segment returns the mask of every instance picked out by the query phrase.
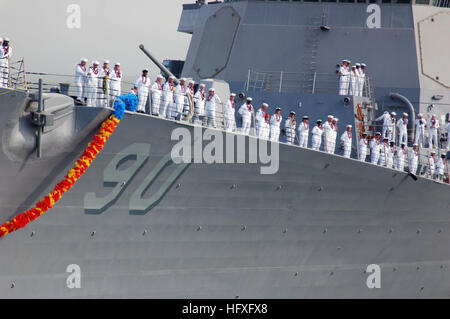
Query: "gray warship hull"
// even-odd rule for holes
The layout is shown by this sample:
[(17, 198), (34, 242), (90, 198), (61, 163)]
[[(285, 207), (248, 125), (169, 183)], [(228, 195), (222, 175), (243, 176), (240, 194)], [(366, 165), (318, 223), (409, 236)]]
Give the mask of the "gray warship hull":
[[(450, 297), (450, 207), (448, 186), (420, 177), (416, 181), (405, 173), (317, 151), (279, 144), (280, 169), (275, 175), (260, 175), (260, 164), (175, 164), (168, 158), (175, 143), (170, 137), (174, 129), (183, 127), (193, 134), (193, 126), (143, 115), (127, 113), (92, 165), (71, 190), (50, 210), (38, 220), (0, 240), (0, 298), (126, 298), (333, 298)], [(51, 132), (44, 134), (42, 158), (37, 159), (33, 145), (28, 150), (17, 140), (27, 136), (23, 119), (27, 107), (25, 91), (1, 95), (0, 121), (2, 145), (0, 156), (0, 217), (2, 222), (29, 208), (64, 177), (110, 110), (98, 108), (74, 107), (59, 125), (76, 136), (57, 152), (51, 142)], [(381, 266), (381, 288), (368, 289), (366, 268), (370, 263)], [(68, 288), (68, 265), (79, 265), (81, 273), (80, 288)], [(23, 146), (16, 148), (12, 140)], [(35, 139), (28, 138), (31, 146)]]

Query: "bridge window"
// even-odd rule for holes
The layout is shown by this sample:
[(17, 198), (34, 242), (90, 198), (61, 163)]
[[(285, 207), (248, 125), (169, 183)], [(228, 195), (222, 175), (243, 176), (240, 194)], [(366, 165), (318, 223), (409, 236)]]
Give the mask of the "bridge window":
[(428, 5), (430, 4), (430, 0), (416, 0), (415, 3), (418, 4)]

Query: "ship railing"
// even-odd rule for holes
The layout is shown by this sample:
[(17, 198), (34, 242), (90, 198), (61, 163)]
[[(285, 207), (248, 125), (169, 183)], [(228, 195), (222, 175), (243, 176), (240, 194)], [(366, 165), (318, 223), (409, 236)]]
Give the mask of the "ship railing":
[[(36, 72), (25, 72), (29, 79), (26, 83), (27, 88), (31, 90), (38, 90), (38, 83), (37, 78), (44, 78), (43, 87), (43, 93), (58, 93), (66, 95), (76, 99), (78, 94), (78, 89), (75, 83), (75, 75), (59, 74)], [(107, 105), (112, 106), (113, 97), (109, 82), (105, 82), (106, 86), (103, 85), (103, 79), (99, 78), (96, 93), (91, 99), (93, 102), (91, 106), (102, 106)], [(122, 80), (120, 94), (128, 93), (134, 85), (132, 82)], [(87, 97), (88, 87), (86, 82), (83, 86), (84, 94), (84, 98), (83, 103), (87, 103)], [(104, 92), (110, 92), (107, 94)]]
[(27, 79), (26, 80), (25, 62), (23, 58), (19, 60), (14, 61), (9, 58), (5, 58), (8, 60), (6, 64), (2, 61), (3, 62), (3, 66), (0, 65), (0, 81), (1, 86), (11, 88), (11, 89), (24, 88), (26, 89)]
[[(206, 128), (214, 128), (220, 131), (243, 134), (241, 125), (237, 125), (236, 116), (228, 124), (223, 102), (216, 106), (214, 121), (209, 112), (205, 109), (202, 116), (196, 116), (195, 100), (188, 92), (184, 103), (176, 105), (175, 101), (170, 101), (166, 114), (157, 116), (152, 115), (152, 110), (151, 91), (149, 93), (146, 110), (147, 115), (160, 118), (164, 117), (168, 120), (178, 122), (187, 123), (194, 125), (202, 126)], [(419, 162), (416, 174), (426, 178), (437, 180), (437, 176), (431, 173), (429, 163), (429, 149), (419, 149)], [(294, 147), (300, 147), (297, 127), (291, 143), (287, 143), (286, 133), (282, 124), (279, 140), (280, 143), (290, 144)], [(47, 82), (43, 84), (43, 92), (49, 92), (62, 93), (58, 87), (56, 82)], [(112, 108), (114, 97), (107, 97), (109, 104), (104, 103), (105, 98), (101, 98), (99, 94), (95, 98), (96, 103), (92, 106), (99, 106), (103, 107), (108, 105)], [(249, 136), (258, 137), (256, 129), (255, 114), (253, 111), (252, 118), (252, 123)], [(374, 124), (369, 126), (365, 127), (366, 132), (374, 132), (382, 130), (382, 125)], [(404, 171), (408, 172), (409, 166), (409, 152), (412, 148), (409, 142), (408, 154), (404, 161)], [(358, 137), (354, 139), (353, 148), (356, 152), (354, 159), (358, 159), (359, 149), (358, 151), (359, 139)], [(340, 140), (340, 136), (336, 136), (336, 155), (340, 155), (341, 151)], [(441, 154), (445, 154), (443, 142), (436, 152), (436, 158), (439, 158)], [(76, 86), (68, 90), (66, 95), (76, 98)], [(269, 131), (263, 131), (268, 129), (262, 128), (259, 135), (265, 135), (267, 140), (269, 137)], [(33, 82), (27, 82), (29, 89), (37, 89), (37, 84)], [(395, 155), (391, 168), (396, 169), (397, 158)], [(448, 165), (446, 161), (445, 178), (448, 179)], [(370, 162), (370, 148), (368, 150), (366, 162)], [(159, 105), (160, 112), (164, 103), (164, 99), (162, 98)], [(241, 105), (236, 104), (235, 114)], [(124, 83), (132, 86), (133, 84), (129, 82)], [(174, 114), (181, 115), (177, 117), (173, 117)], [(322, 142), (322, 149), (325, 147)], [(357, 137), (360, 131), (357, 131)], [(177, 112), (181, 109), (181, 113)]]
[(433, 1), (432, 5), (438, 7), (443, 7), (450, 8), (450, 0), (433, 0)]
[[(249, 69), (247, 73), (247, 77), (244, 89), (247, 91), (261, 91), (285, 93), (305, 93), (314, 94), (318, 93), (339, 94), (339, 75), (335, 73), (303, 72), (269, 71), (261, 71)], [(373, 90), (370, 77), (366, 75), (362, 95), (371, 98), (373, 95)], [(352, 95), (351, 87), (353, 86), (349, 82), (349, 88), (348, 95)]]
[[(436, 160), (447, 153), (446, 149), (450, 139), (445, 137), (445, 133), (439, 127), (437, 137), (438, 146), (428, 145), (428, 137), (425, 133), (422, 146), (419, 145), (418, 150), (418, 164), (416, 172), (412, 172), (416, 175), (419, 175), (431, 179), (436, 179), (438, 178), (436, 170), (432, 170), (431, 156), (431, 152), (434, 151)], [(360, 123), (355, 126), (356, 138), (355, 148), (356, 150), (356, 156), (359, 158), (360, 151), (359, 144), (363, 132), (367, 132), (369, 141), (375, 136), (375, 132), (382, 132), (383, 126), (382, 124), (364, 124)], [(407, 145), (406, 149), (407, 153), (404, 159), (403, 164), (404, 170), (409, 172), (410, 154), (413, 148), (414, 138), (412, 135), (413, 130), (408, 128), (407, 141)], [(401, 150), (401, 147), (398, 134), (396, 133), (394, 146), (395, 154), (393, 158), (392, 168), (396, 169), (399, 165), (398, 154)], [(447, 161), (445, 161), (444, 175), (449, 176), (448, 165)], [(388, 165), (387, 158), (379, 158), (384, 163), (384, 167)], [(368, 145), (367, 152), (370, 162), (371, 151)], [(380, 157), (384, 156), (387, 154), (382, 155), (380, 152)], [(381, 142), (382, 144), (383, 137), (381, 137)]]

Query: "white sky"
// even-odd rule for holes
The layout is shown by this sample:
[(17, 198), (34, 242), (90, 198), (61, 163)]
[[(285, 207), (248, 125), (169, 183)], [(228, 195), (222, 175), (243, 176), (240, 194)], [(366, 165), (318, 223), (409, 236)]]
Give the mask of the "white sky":
[[(73, 74), (76, 63), (83, 57), (101, 62), (105, 59), (121, 63), (125, 78), (136, 79), (144, 67), (150, 68), (151, 77), (154, 78), (157, 71), (152, 62), (137, 48), (141, 42), (160, 60), (167, 59), (185, 59), (191, 36), (177, 31), (183, 3), (194, 3), (194, 0), (81, 0), (0, 0), (1, 15), (0, 20), (0, 37), (10, 37), (13, 48), (14, 60), (25, 57), (27, 71), (66, 74)], [(81, 29), (71, 29), (67, 27), (67, 21), (70, 14), (66, 10), (70, 4), (80, 5)]]

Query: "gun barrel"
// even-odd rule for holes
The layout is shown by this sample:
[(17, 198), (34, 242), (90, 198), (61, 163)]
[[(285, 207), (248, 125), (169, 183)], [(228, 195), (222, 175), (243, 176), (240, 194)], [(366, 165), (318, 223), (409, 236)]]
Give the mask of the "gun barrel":
[[(146, 56), (162, 71), (166, 77), (173, 76), (175, 76), (161, 63), (146, 49), (145, 48), (143, 44), (140, 44), (139, 47)], [(178, 79), (175, 78), (175, 83), (177, 84), (179, 83)]]

